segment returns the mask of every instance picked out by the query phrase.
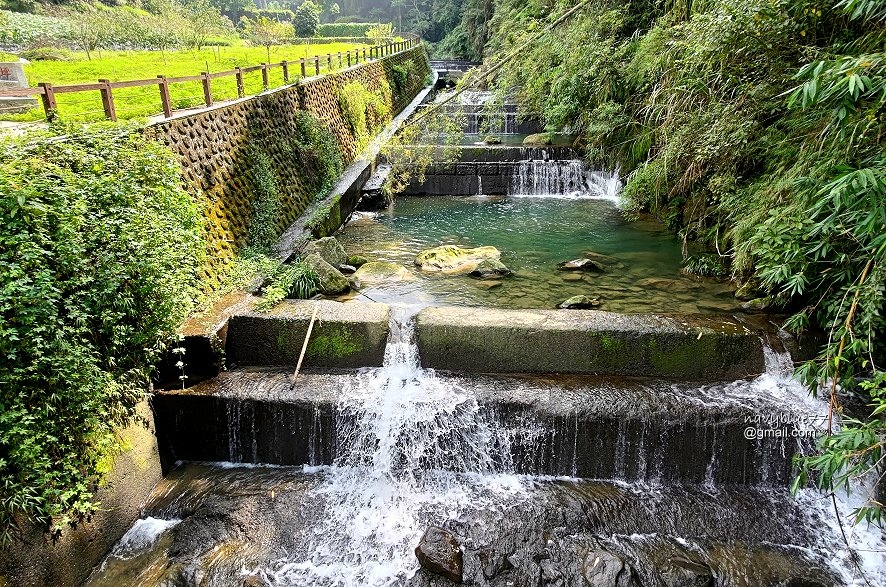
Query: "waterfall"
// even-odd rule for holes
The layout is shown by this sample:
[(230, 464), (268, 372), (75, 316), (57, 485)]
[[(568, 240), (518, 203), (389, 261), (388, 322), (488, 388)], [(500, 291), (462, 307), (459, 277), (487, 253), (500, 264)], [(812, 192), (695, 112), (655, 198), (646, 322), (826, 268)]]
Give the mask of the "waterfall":
[(285, 561), (274, 574), (279, 585), (303, 585), (380, 586), (404, 579), (406, 570), (418, 568), (413, 550), (427, 526), (454, 517), (462, 506), (482, 503), (484, 491), (491, 503), (501, 502), (503, 494), (519, 496), (526, 490), (514, 474), (508, 437), (483, 414), (473, 394), (450, 381), (439, 379), (432, 370), (421, 369), (414, 334), (414, 319), (409, 308), (394, 306), (383, 368), (363, 369), (342, 395), (337, 440), (342, 453), (328, 469), (317, 498), (327, 507), (325, 521), (315, 533), (306, 560)]
[(509, 195), (516, 196), (554, 197), (576, 199), (603, 199), (619, 204), (622, 186), (618, 169), (612, 172), (600, 171), (587, 171), (582, 160), (559, 160), (533, 159), (518, 162), (509, 190)]

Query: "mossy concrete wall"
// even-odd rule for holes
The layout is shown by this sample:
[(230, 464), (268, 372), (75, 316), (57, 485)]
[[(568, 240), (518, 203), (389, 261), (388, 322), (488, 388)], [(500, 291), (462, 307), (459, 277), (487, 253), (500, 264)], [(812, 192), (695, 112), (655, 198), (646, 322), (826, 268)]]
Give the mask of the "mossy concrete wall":
[(382, 365), (389, 327), (390, 308), (383, 304), (350, 302), (346, 304), (328, 301), (285, 300), (268, 313), (251, 311), (236, 314), (229, 319), (225, 354), (229, 366), (287, 366), (295, 369), (315, 307), (317, 316), (304, 359), (303, 368), (349, 368)]
[(135, 424), (121, 431), (120, 436), (123, 449), (114, 459), (105, 483), (96, 494), (101, 506), (89, 519), (63, 531), (54, 540), (40, 528), (23, 524), (22, 540), (0, 550), (0, 587), (72, 587), (81, 585), (110, 549), (141, 515), (141, 510), (154, 487), (162, 479), (161, 466), (151, 410), (145, 401), (139, 408), (138, 412), (148, 425)]
[[(203, 277), (210, 283), (218, 280), (220, 271), (246, 242), (253, 213), (256, 179), (254, 171), (254, 150), (259, 149), (268, 156), (280, 190), (281, 212), (277, 220), (278, 235), (307, 209), (317, 195), (310, 187), (313, 181), (312, 172), (293, 155), (289, 146), (293, 137), (295, 113), (300, 110), (309, 112), (318, 118), (334, 135), (346, 166), (357, 157), (357, 140), (346, 121), (339, 102), (339, 91), (347, 83), (358, 81), (371, 91), (380, 95), (382, 86), (390, 88), (392, 114), (401, 111), (422, 88), (430, 71), (423, 46), (419, 46), (378, 60), (319, 77), (307, 78), (299, 83), (253, 97), (160, 122), (148, 128), (148, 133), (163, 140), (181, 161), (186, 187), (202, 204), (208, 221), (207, 232), (209, 254)], [(394, 65), (408, 70), (407, 82), (398, 87), (393, 72)]]
[(676, 317), (618, 314), (598, 311), (558, 310), (509, 310), (442, 307), (422, 309), (417, 318), (417, 338), (423, 366), (444, 370), (495, 373), (571, 373), (637, 376), (691, 380), (733, 379), (756, 375), (765, 370), (762, 345), (758, 335), (730, 318), (714, 317)]

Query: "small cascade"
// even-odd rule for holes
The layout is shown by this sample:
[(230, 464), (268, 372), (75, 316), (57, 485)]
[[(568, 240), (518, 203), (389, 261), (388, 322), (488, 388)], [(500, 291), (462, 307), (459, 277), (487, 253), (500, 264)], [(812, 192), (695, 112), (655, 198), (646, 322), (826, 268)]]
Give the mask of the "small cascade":
[(578, 159), (566, 160), (550, 159), (543, 157), (539, 159), (530, 159), (518, 162), (516, 172), (513, 176), (508, 194), (512, 196), (524, 196), (603, 199), (619, 204), (622, 186), (618, 169), (612, 172), (587, 170), (583, 161)]
[(337, 442), (342, 449), (317, 492), (326, 509), (324, 521), (316, 531), (305, 560), (287, 560), (273, 574), (278, 585), (303, 585), (380, 586), (403, 580), (406, 570), (416, 567), (413, 549), (428, 525), (454, 517), (462, 506), (478, 504), (477, 490), (493, 490), (497, 494), (521, 495), (525, 488), (514, 474), (508, 438), (485, 416), (472, 393), (420, 367), (414, 335), (414, 319), (407, 307), (393, 308), (390, 334), (383, 367), (361, 371), (345, 392), (339, 406)]

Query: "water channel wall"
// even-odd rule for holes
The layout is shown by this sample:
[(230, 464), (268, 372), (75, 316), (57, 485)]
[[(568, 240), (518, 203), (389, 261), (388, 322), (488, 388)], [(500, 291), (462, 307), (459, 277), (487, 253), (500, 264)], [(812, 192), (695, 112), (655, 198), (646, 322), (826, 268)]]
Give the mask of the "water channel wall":
[(163, 478), (152, 411), (145, 402), (139, 406), (138, 413), (145, 421), (141, 424), (134, 424), (120, 431), (121, 451), (114, 459), (105, 482), (95, 495), (100, 504), (99, 508), (86, 519), (54, 536), (28, 523), (21, 523), (21, 538), (0, 549), (0, 587), (71, 587), (82, 585), (94, 567), (140, 516), (142, 508), (154, 487)]
[[(306, 210), (317, 195), (306, 186), (311, 182), (310, 170), (293, 155), (292, 142), (295, 137), (295, 113), (301, 110), (312, 114), (328, 127), (337, 141), (345, 167), (353, 162), (358, 154), (357, 138), (347, 122), (339, 100), (340, 89), (348, 83), (358, 81), (375, 94), (384, 96), (383, 85), (390, 89), (390, 111), (395, 114), (404, 108), (425, 85), (430, 71), (424, 47), (419, 47), (323, 76), (307, 78), (298, 83), (252, 97), (171, 118), (150, 126), (148, 133), (163, 140), (179, 158), (187, 190), (202, 203), (207, 221), (208, 258), (203, 277), (210, 283), (219, 279), (220, 269), (230, 262), (237, 250), (246, 244), (252, 217), (257, 181), (255, 168), (256, 152), (267, 155), (280, 192), (280, 212), (276, 222), (279, 235)], [(397, 83), (394, 66), (407, 70), (406, 82)]]
[(571, 147), (559, 146), (536, 147), (508, 146), (465, 146), (456, 157), (440, 160), (428, 165), (424, 171), (424, 181), (418, 181), (417, 174), (401, 194), (408, 195), (507, 195), (521, 171), (521, 162), (534, 161), (558, 161), (565, 162), (582, 158), (581, 154)]

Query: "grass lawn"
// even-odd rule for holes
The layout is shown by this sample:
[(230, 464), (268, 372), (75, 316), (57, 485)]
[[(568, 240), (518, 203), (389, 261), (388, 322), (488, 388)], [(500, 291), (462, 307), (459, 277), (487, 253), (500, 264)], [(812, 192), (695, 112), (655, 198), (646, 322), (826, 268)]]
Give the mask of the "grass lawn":
[[(30, 85), (35, 86), (40, 82), (49, 82), (56, 86), (96, 82), (100, 79), (119, 81), (156, 78), (159, 74), (169, 77), (197, 75), (204, 71), (217, 72), (261, 64), (269, 59), (265, 47), (230, 46), (206, 48), (200, 51), (185, 50), (166, 53), (166, 60), (159, 51), (109, 51), (95, 52), (91, 61), (86, 59), (85, 53), (75, 53), (74, 61), (36, 61), (26, 65), (25, 70)], [(116, 113), (120, 119), (142, 118), (162, 112), (158, 86), (113, 89)], [(60, 120), (84, 122), (105, 119), (99, 91), (56, 94)], [(368, 45), (344, 43), (326, 43), (309, 45), (287, 45), (270, 48), (270, 61), (276, 63), (283, 60), (294, 61), (306, 57), (338, 53)], [(202, 82), (186, 82), (169, 85), (173, 108), (179, 109), (204, 105)], [(217, 101), (237, 98), (236, 80), (234, 76), (212, 80), (212, 97)], [(257, 94), (263, 90), (261, 71), (244, 74), (245, 95)], [(45, 117), (41, 106), (24, 114), (0, 114), (0, 120), (25, 121), (39, 121)], [(282, 68), (270, 69), (269, 84), (271, 88), (284, 85)], [(300, 66), (296, 64), (290, 66), (290, 76), (293, 80), (300, 75)], [(321, 72), (328, 72), (326, 61), (321, 59)], [(335, 57), (332, 70), (339, 69), (338, 61)], [(308, 67), (308, 75), (314, 75), (313, 67)]]

